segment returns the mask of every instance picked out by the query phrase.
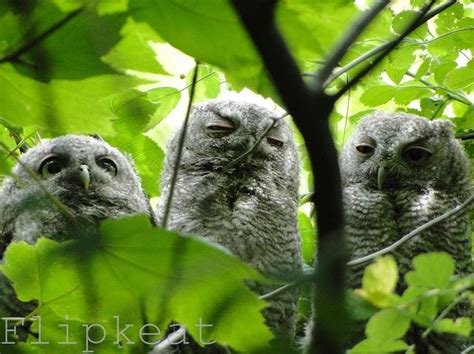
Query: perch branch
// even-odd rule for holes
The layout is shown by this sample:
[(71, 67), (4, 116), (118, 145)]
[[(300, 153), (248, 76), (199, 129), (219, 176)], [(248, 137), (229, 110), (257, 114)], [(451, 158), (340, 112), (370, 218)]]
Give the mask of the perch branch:
[(357, 38), (373, 20), (390, 2), (390, 0), (378, 0), (374, 6), (363, 14), (353, 25), (351, 29), (337, 46), (327, 59), (324, 66), (319, 71), (316, 75), (315, 82), (315, 90), (319, 91), (323, 88), (324, 84), (336, 66), (338, 66), (339, 62), (347, 52), (348, 50), (354, 43)]
[(367, 255), (363, 257), (352, 260), (347, 263), (348, 266), (353, 266), (364, 263), (384, 254), (391, 252), (403, 244), (416, 236), (422, 232), (430, 228), (452, 216), (458, 213), (464, 209), (471, 204), (474, 199), (474, 193), (466, 201), (445, 213), (435, 218), (413, 230), (389, 246), (371, 254)]
[[(474, 200), (474, 194), (461, 204), (451, 209), (445, 213), (433, 219), (413, 230), (388, 247), (360, 258), (355, 259), (347, 262), (347, 266), (352, 267), (369, 261), (377, 257), (390, 252), (401, 246), (403, 244), (419, 234), (440, 223), (450, 217), (457, 214), (469, 206)], [(268, 293), (261, 296), (262, 299), (268, 299), (297, 285), (306, 280), (306, 277), (302, 277), (302, 279), (282, 286)]]
[(341, 97), (341, 96), (356, 84), (363, 78), (385, 58), (388, 53), (401, 43), (403, 39), (425, 22), (426, 15), (433, 5), (436, 0), (430, 0), (428, 4), (424, 6), (420, 12), (406, 29), (396, 38), (390, 42), (384, 49), (381, 54), (377, 56), (373, 62), (362, 69), (342, 88), (333, 96), (337, 99)]
[(162, 223), (161, 227), (166, 228), (169, 215), (171, 209), (173, 196), (178, 174), (181, 160), (182, 151), (184, 146), (191, 109), (192, 104), (194, 96), (195, 89), (198, 73), (198, 62), (196, 62), (195, 68), (193, 73), (191, 85), (190, 90), (189, 100), (185, 117), (182, 129), (179, 137), (177, 154), (174, 162), (175, 162), (171, 178), (169, 192), (166, 202), (165, 209), (163, 215)]
[(162, 341), (157, 344), (149, 354), (152, 354), (167, 353), (167, 349), (168, 349), (173, 345), (180, 342), (184, 338), (186, 334), (186, 330), (185, 327), (181, 326), (177, 331), (171, 333)]
[(82, 7), (76, 10), (75, 10), (68, 14), (62, 19), (53, 25), (45, 31), (32, 39), (16, 50), (0, 59), (0, 63), (5, 62), (12, 61), (16, 61), (24, 54), (39, 44), (47, 38), (65, 25), (71, 20), (77, 16), (83, 11), (84, 7)]

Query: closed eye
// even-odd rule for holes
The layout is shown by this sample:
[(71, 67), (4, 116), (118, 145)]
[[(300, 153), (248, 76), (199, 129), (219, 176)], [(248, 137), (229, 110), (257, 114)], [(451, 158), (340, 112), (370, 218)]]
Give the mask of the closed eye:
[(280, 138), (273, 136), (267, 136), (267, 140), (269, 144), (270, 144), (277, 147), (282, 147), (284, 144), (284, 140), (283, 140)]

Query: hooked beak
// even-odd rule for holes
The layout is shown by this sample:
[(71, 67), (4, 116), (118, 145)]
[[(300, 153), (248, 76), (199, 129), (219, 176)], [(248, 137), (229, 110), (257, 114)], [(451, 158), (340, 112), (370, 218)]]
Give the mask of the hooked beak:
[(80, 171), (79, 176), (81, 181), (83, 185), (85, 190), (87, 191), (89, 187), (90, 183), (90, 175), (89, 166), (85, 165), (80, 165), (79, 169)]
[(380, 165), (377, 174), (377, 182), (378, 190), (382, 191), (383, 186), (386, 176), (386, 169), (384, 165)]

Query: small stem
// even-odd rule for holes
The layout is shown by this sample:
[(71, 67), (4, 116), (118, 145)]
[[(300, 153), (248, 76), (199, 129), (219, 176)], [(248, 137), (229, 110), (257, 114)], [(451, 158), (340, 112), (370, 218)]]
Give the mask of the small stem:
[(198, 68), (199, 64), (196, 62), (191, 84), (190, 95), (186, 113), (181, 133), (179, 137), (177, 154), (175, 159), (175, 163), (170, 183), (169, 192), (166, 203), (161, 227), (166, 228), (169, 215), (171, 208), (174, 191), (177, 179), (182, 152), (184, 146), (191, 109), (194, 96), (197, 78), (198, 72)]
[(463, 300), (469, 297), (470, 293), (466, 292), (467, 293), (462, 293), (445, 308), (440, 314), (431, 324), (427, 329), (423, 332), (422, 337), (425, 338), (430, 334), (433, 329), (435, 324), (446, 317), (449, 313), (454, 307), (455, 306)]
[(44, 32), (33, 38), (28, 42), (16, 50), (0, 59), (0, 63), (4, 62), (13, 61), (17, 61), (24, 54), (39, 44), (43, 41), (48, 37), (61, 28), (71, 20), (77, 16), (82, 12), (84, 8), (82, 7), (68, 14), (62, 19), (53, 25), (48, 29)]
[(314, 81), (315, 91), (320, 91), (324, 85), (323, 85), (339, 62), (357, 38), (381, 11), (389, 4), (390, 0), (379, 0), (372, 8), (364, 12), (362, 16), (352, 25), (351, 29), (337, 46), (334, 51), (330, 54), (323, 67), (318, 72)]

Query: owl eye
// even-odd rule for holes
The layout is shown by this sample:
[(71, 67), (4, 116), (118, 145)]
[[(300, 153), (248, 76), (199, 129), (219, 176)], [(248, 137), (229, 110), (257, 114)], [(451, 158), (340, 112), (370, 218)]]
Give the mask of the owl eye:
[(405, 161), (411, 164), (419, 165), (424, 163), (431, 157), (432, 153), (429, 149), (423, 147), (417, 146), (409, 146), (411, 147), (407, 147), (403, 152), (402, 155)]
[(284, 145), (284, 141), (282, 139), (272, 136), (267, 136), (267, 139), (268, 143), (274, 146), (278, 147), (282, 147)]
[(205, 127), (208, 132), (220, 135), (227, 135), (231, 133), (235, 130), (235, 127), (229, 122), (214, 122), (210, 124)]
[(370, 154), (374, 152), (374, 148), (372, 145), (365, 143), (364, 143), (357, 145), (356, 148), (357, 151), (363, 154)]
[(106, 172), (114, 176), (116, 176), (118, 172), (118, 169), (116, 164), (112, 159), (105, 157), (101, 157), (97, 159), (97, 165), (101, 168)]
[(61, 172), (66, 165), (64, 160), (57, 156), (51, 156), (47, 158), (41, 163), (39, 171), (40, 171), (41, 175), (45, 176), (57, 174), (57, 173)]

